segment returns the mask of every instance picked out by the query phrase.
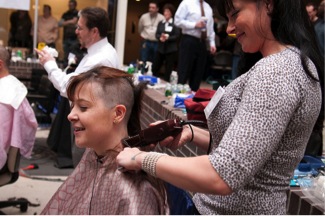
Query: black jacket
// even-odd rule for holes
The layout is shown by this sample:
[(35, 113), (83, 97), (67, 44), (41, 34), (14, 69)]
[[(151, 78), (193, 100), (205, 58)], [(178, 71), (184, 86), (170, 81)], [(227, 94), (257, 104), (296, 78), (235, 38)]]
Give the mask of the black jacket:
[[(165, 54), (173, 52), (176, 52), (178, 49), (178, 43), (181, 32), (180, 28), (179, 28), (174, 25), (174, 20), (172, 23), (168, 23), (168, 27), (169, 26), (173, 29), (169, 32), (166, 32), (165, 27), (165, 20), (159, 22), (156, 33), (156, 37), (158, 40), (158, 52)], [(169, 38), (164, 42), (161, 42), (159, 39), (162, 33), (166, 33), (169, 34)]]

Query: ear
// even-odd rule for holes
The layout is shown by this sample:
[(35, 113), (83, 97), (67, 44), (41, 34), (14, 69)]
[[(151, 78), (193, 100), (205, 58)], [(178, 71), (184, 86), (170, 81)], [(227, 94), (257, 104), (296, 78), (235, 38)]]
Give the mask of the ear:
[(91, 30), (94, 34), (98, 33), (99, 35), (99, 31), (97, 27), (92, 28)]
[(273, 0), (265, 0), (265, 3), (268, 14), (270, 14), (273, 10)]
[(113, 121), (115, 124), (118, 123), (122, 122), (125, 116), (126, 112), (126, 108), (125, 106), (120, 104), (121, 105), (116, 105), (115, 108), (115, 116)]
[(4, 63), (1, 59), (0, 62), (0, 70), (1, 72), (4, 67)]

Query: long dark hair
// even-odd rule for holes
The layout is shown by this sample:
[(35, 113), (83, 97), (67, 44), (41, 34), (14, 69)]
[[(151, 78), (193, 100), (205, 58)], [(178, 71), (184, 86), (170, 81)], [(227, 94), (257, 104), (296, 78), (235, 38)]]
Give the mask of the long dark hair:
[[(321, 111), (316, 123), (314, 130), (321, 131), (323, 127), (324, 115), (324, 57), (321, 53), (317, 43), (316, 35), (312, 24), (309, 19), (305, 6), (306, 6), (304, 0), (249, 0), (256, 2), (258, 6), (263, 3), (273, 5), (273, 10), (269, 14), (271, 21), (271, 30), (276, 40), (283, 44), (291, 45), (300, 49), (300, 57), (303, 69), (309, 78), (320, 83), (322, 92), (322, 102)], [(260, 53), (250, 54), (244, 53), (242, 56), (241, 63), (239, 66), (240, 73), (245, 72), (259, 60), (263, 57)], [(234, 8), (232, 0), (217, 0), (217, 8), (220, 15), (227, 19), (226, 15), (230, 10)], [(318, 78), (312, 75), (311, 71), (307, 67), (308, 58), (313, 62), (317, 70)], [(253, 59), (249, 58), (253, 56)]]

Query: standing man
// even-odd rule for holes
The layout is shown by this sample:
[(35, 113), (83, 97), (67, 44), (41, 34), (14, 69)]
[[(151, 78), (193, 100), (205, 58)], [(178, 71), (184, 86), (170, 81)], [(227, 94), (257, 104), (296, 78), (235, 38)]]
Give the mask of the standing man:
[[(115, 68), (119, 67), (118, 57), (116, 51), (108, 41), (107, 38), (109, 22), (108, 14), (104, 9), (97, 7), (88, 7), (80, 11), (80, 15), (75, 32), (79, 40), (81, 47), (87, 49), (87, 54), (82, 59), (74, 72), (68, 73), (70, 74), (63, 73), (56, 63), (54, 58), (45, 50), (36, 50), (39, 56), (40, 62), (48, 73), (49, 77), (55, 88), (56, 88), (60, 91), (61, 95), (67, 97), (66, 92), (67, 85), (70, 78), (98, 66), (107, 66)], [(78, 164), (84, 151), (83, 149), (78, 148), (74, 145), (72, 145), (72, 156), (74, 167)]]
[(76, 9), (77, 5), (77, 4), (76, 0), (70, 0), (68, 5), (69, 9), (69, 10), (65, 12), (62, 16), (61, 20), (59, 22), (59, 27), (63, 27), (63, 40), (64, 58), (64, 62), (66, 62), (68, 57), (69, 53), (74, 45), (78, 42), (77, 37), (75, 33), (75, 27), (77, 23), (78, 19), (78, 10)]
[[(40, 42), (44, 42), (47, 46), (55, 48), (55, 43), (58, 37), (58, 21), (52, 16), (51, 11), (51, 6), (49, 5), (44, 5), (43, 8), (43, 15), (38, 17), (38, 28), (37, 32), (38, 32), (37, 36), (38, 36), (37, 42), (40, 43)], [(32, 33), (33, 35), (33, 30)]]
[(87, 54), (83, 58), (74, 72), (67, 74), (63, 73), (56, 63), (54, 58), (45, 50), (35, 50), (39, 54), (40, 62), (48, 73), (49, 77), (56, 89), (60, 91), (61, 95), (66, 97), (66, 91), (67, 83), (71, 77), (91, 69), (97, 66), (107, 66), (117, 68), (119, 63), (116, 51), (108, 41), (107, 37), (109, 22), (107, 13), (104, 9), (97, 7), (88, 7), (80, 11), (80, 17), (75, 32), (82, 48), (87, 48)]
[(316, 34), (318, 44), (321, 51), (324, 56), (324, 48), (325, 50), (324, 41), (324, 16), (317, 16), (319, 15), (318, 10), (318, 5), (314, 2), (308, 2), (306, 5), (306, 9), (311, 22), (313, 23), (315, 32)]
[(202, 0), (183, 0), (176, 11), (175, 18), (175, 25), (182, 29), (183, 36), (181, 40), (179, 50), (178, 73), (178, 81), (180, 84), (184, 84), (189, 80), (189, 86), (193, 91), (197, 91), (200, 87), (200, 83), (205, 71), (208, 54), (208, 49), (212, 55), (216, 52), (215, 41), (215, 33), (213, 28), (214, 22), (212, 9), (209, 4)]
[(158, 44), (158, 41), (156, 37), (156, 34), (158, 23), (164, 19), (164, 17), (162, 14), (158, 13), (159, 9), (158, 5), (156, 2), (152, 1), (149, 4), (149, 12), (148, 12), (144, 14), (140, 17), (139, 24), (138, 26), (140, 35), (142, 39), (141, 46), (140, 60), (144, 62), (148, 61), (153, 62), (155, 53), (156, 53), (157, 48)]

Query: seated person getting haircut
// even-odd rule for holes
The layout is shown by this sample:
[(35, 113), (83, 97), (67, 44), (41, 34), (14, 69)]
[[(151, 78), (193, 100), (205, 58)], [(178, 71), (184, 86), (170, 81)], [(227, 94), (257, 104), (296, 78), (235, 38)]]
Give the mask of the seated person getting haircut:
[(71, 111), (68, 117), (74, 129), (75, 140), (77, 147), (87, 148), (80, 162), (73, 172), (60, 187), (40, 214), (77, 214), (81, 215), (90, 214), (103, 214), (107, 215), (118, 214), (169, 214), (165, 190), (161, 181), (142, 172), (120, 172), (117, 168), (115, 159), (118, 153), (123, 150), (122, 139), (131, 135), (135, 135), (140, 129), (139, 112), (144, 84), (134, 86), (132, 76), (120, 70), (102, 66), (77, 75), (70, 80), (67, 91), (68, 97), (71, 102)]
[(5, 165), (7, 158), (7, 153), (10, 147), (13, 146), (20, 149), (20, 154), (27, 158), (31, 155), (34, 144), (37, 127), (37, 122), (33, 111), (26, 97), (27, 93), (27, 88), (17, 78), (10, 74), (8, 69), (10, 62), (10, 53), (2, 46), (0, 46), (0, 126), (1, 124), (0, 133), (0, 169)]

